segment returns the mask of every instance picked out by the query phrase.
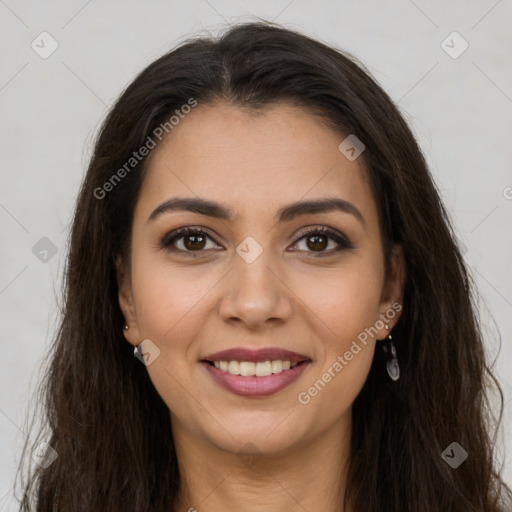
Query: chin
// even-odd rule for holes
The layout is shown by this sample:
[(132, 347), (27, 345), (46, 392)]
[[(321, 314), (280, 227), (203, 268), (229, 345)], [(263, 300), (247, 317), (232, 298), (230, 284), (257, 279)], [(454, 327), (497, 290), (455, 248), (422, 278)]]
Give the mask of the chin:
[(270, 416), (274, 421), (261, 421), (257, 422), (249, 416), (243, 419), (238, 415), (238, 422), (226, 421), (221, 424), (227, 429), (225, 431), (221, 426), (212, 433), (210, 424), (204, 435), (209, 439), (211, 443), (228, 452), (239, 454), (253, 454), (269, 456), (277, 456), (286, 452), (296, 445), (301, 443), (301, 434), (296, 427), (284, 421), (288, 413)]

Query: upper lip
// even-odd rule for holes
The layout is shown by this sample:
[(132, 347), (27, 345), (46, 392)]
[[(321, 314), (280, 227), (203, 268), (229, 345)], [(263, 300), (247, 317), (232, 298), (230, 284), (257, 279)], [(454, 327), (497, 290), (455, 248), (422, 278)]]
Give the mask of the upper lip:
[(253, 350), (242, 347), (235, 347), (237, 348), (228, 349), (210, 354), (201, 359), (204, 361), (234, 361), (261, 362), (269, 360), (281, 360), (300, 363), (305, 360), (310, 360), (310, 358), (304, 355), (295, 352), (280, 348), (273, 348), (271, 347)]

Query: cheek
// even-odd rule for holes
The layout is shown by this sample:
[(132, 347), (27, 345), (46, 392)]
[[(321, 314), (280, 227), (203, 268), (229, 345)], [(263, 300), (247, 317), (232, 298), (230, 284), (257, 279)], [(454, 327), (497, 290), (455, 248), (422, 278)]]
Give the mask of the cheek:
[(303, 392), (303, 403), (314, 402), (317, 409), (327, 416), (334, 417), (349, 407), (363, 386), (371, 366), (375, 347), (374, 333), (370, 330), (378, 319), (381, 291), (382, 269), (370, 259), (365, 264), (351, 266), (334, 272), (327, 278), (316, 279), (314, 284), (303, 281), (301, 293), (308, 308), (310, 321), (315, 324), (309, 327), (318, 334), (318, 366)]
[(134, 260), (132, 271), (132, 282), (137, 312), (137, 318), (141, 339), (149, 339), (160, 349), (159, 357), (146, 369), (155, 388), (169, 409), (181, 411), (184, 419), (190, 406), (190, 396), (188, 392), (184, 393), (184, 389), (192, 391), (194, 380), (190, 370), (195, 364), (194, 340), (198, 338), (205, 315), (205, 294), (215, 283), (210, 273), (194, 272), (191, 267), (186, 270), (172, 268), (156, 258), (139, 254)]
[(174, 337), (176, 332), (180, 332), (179, 339), (184, 339), (182, 331), (192, 329), (198, 325), (197, 321), (198, 315), (204, 314), (203, 307), (205, 295), (213, 288), (216, 282), (212, 272), (206, 272), (199, 267), (178, 268), (167, 265), (158, 258), (142, 256), (139, 260), (134, 263), (132, 275), (133, 290), (137, 307), (137, 316), (142, 336), (159, 340), (163, 342)]
[(346, 343), (350, 341), (366, 328), (372, 326), (378, 317), (381, 295), (382, 269), (370, 259), (366, 260), (361, 260), (356, 264), (334, 269), (328, 273), (317, 274), (314, 278), (299, 278), (293, 288), (301, 298), (313, 315), (309, 315), (318, 319), (319, 323), (323, 325), (322, 333), (327, 345), (331, 345), (338, 350), (342, 350)]

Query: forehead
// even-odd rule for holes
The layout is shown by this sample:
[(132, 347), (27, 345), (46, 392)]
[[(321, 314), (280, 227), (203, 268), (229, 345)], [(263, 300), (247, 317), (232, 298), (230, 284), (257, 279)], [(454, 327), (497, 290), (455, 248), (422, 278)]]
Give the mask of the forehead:
[(296, 201), (336, 196), (354, 203), (360, 210), (364, 210), (370, 222), (377, 219), (377, 212), (362, 159), (350, 161), (337, 148), (346, 136), (328, 127), (322, 119), (306, 109), (286, 104), (273, 104), (258, 112), (242, 109), (222, 103), (210, 105), (199, 105), (180, 120), (162, 143), (153, 150), (140, 195), (138, 209), (147, 210), (174, 196), (197, 196), (222, 202), (232, 209), (238, 218), (274, 213), (282, 204)]

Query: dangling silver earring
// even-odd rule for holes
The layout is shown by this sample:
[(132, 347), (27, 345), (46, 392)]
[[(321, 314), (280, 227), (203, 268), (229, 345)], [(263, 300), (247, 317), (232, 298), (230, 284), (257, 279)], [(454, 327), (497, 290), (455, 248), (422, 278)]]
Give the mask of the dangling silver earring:
[[(387, 339), (383, 341), (389, 344), (389, 350), (385, 343), (382, 345), (384, 351), (388, 356), (386, 365), (388, 374), (393, 381), (397, 381), (400, 376), (400, 370), (398, 362), (396, 355), (396, 349), (392, 341), (391, 333), (389, 334)], [(389, 331), (389, 326), (387, 325), (384, 327)], [(391, 355), (388, 354), (391, 353)]]

